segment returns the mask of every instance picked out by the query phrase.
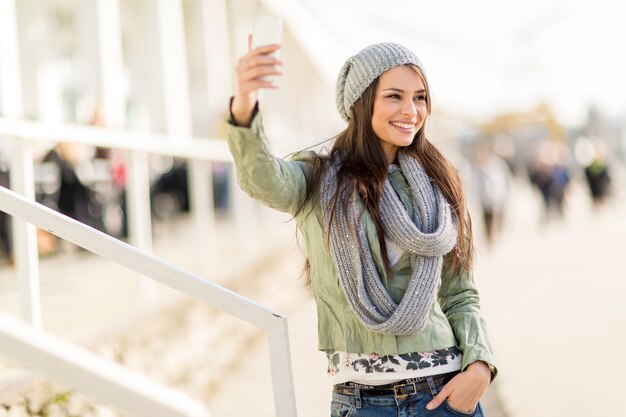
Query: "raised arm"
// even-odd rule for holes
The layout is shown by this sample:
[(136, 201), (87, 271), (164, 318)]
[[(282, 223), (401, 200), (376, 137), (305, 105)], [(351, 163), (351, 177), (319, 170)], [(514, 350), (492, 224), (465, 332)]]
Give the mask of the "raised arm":
[(282, 73), (277, 68), (282, 62), (270, 54), (278, 49), (278, 44), (252, 49), (239, 60), (236, 70), (236, 92), (231, 102), (230, 108), (231, 116), (228, 123), (227, 136), (229, 147), (234, 158), (237, 178), (242, 189), (252, 197), (275, 209), (295, 214), (304, 199), (306, 191), (306, 183), (304, 174), (305, 162), (285, 161), (275, 157), (271, 154), (258, 109), (258, 92), (260, 88), (277, 88), (276, 83), (262, 79), (269, 75), (278, 76)]
[(271, 81), (264, 79), (269, 76), (279, 76), (283, 74), (278, 68), (283, 64), (274, 54), (280, 47), (280, 45), (269, 45), (251, 49), (252, 37), (248, 36), (248, 43), (249, 51), (239, 59), (236, 68), (236, 77), (235, 94), (230, 108), (234, 123), (238, 126), (250, 127), (256, 105), (260, 88), (278, 89), (278, 85)]

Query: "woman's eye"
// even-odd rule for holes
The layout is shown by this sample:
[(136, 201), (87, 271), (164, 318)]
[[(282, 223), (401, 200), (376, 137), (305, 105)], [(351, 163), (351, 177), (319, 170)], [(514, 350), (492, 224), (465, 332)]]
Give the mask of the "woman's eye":
[(391, 94), (393, 95), (389, 95), (388, 98), (398, 99), (402, 98), (397, 94)]
[(425, 95), (422, 95), (414, 97), (415, 102), (416, 101), (425, 100), (426, 98), (426, 96)]

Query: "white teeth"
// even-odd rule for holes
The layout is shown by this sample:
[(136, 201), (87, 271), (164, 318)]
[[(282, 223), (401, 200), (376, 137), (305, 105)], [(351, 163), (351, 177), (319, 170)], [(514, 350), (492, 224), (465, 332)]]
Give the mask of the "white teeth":
[(396, 122), (389, 122), (393, 125), (402, 128), (407, 129), (411, 129), (414, 125), (412, 124)]

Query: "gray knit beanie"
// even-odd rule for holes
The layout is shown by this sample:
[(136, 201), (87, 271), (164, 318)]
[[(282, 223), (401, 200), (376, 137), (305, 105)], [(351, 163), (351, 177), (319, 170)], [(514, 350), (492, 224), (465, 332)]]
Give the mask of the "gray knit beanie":
[(409, 64), (416, 65), (423, 73), (423, 68), (417, 56), (410, 50), (398, 44), (392, 43), (380, 43), (366, 47), (347, 60), (340, 71), (336, 86), (336, 97), (337, 107), (342, 118), (347, 121), (351, 118), (352, 114), (351, 108), (371, 83), (384, 72), (399, 65)]

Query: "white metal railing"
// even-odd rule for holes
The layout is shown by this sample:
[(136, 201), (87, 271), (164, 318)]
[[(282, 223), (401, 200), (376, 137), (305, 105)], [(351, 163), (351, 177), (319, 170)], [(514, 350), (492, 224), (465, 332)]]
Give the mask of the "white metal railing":
[(19, 119), (0, 118), (0, 135), (25, 139), (29, 141), (60, 142), (119, 149), (191, 159), (218, 161), (233, 161), (224, 140), (218, 139), (195, 138), (191, 141), (166, 135), (144, 132), (130, 131), (106, 128), (76, 125), (65, 125)]
[[(65, 125), (17, 119), (0, 118), (0, 137), (13, 139), (13, 151), (11, 169), (11, 189), (34, 200), (33, 162), (29, 147), (30, 142), (68, 143), (87, 146), (96, 146), (128, 151), (126, 160), (127, 184), (126, 190), (128, 209), (129, 241), (141, 249), (150, 253), (152, 246), (152, 237), (147, 154), (165, 155), (189, 160), (190, 185), (188, 194), (193, 198), (192, 211), (196, 225), (196, 249), (200, 258), (208, 260), (202, 264), (205, 274), (215, 273), (214, 267), (217, 263), (217, 252), (215, 216), (213, 208), (211, 162), (232, 160), (225, 141), (218, 139), (195, 138), (191, 140), (144, 132), (135, 132), (89, 126)], [(38, 254), (34, 228), (17, 220), (14, 225), (14, 247), (16, 263), (21, 282), (21, 299), (24, 317), (38, 328), (41, 324), (39, 290)], [(245, 218), (248, 213), (241, 213), (239, 208), (235, 218)]]
[(78, 389), (85, 393), (134, 415), (144, 417), (164, 416), (171, 417), (204, 417), (209, 415), (207, 409), (199, 402), (168, 387), (158, 384), (142, 375), (127, 369), (111, 361), (103, 359), (91, 352), (34, 328), (24, 322), (4, 313), (0, 313), (0, 354), (36, 369), (60, 382)]
[[(240, 318), (266, 331), (268, 338), (276, 414), (279, 417), (296, 417), (295, 398), (286, 318), (275, 312), (223, 287), (178, 268), (123, 242), (52, 210), (3, 187), (0, 187), (0, 209), (19, 219), (34, 225), (143, 275)], [(58, 365), (66, 365), (63, 360), (45, 353), (46, 348), (44, 343), (39, 353), (32, 350), (32, 354)], [(87, 382), (88, 378), (83, 381), (69, 381), (74, 385)], [(82, 364), (86, 369), (92, 365), (88, 361)], [(107, 375), (99, 373), (94, 370), (101, 378), (108, 379)], [(12, 339), (20, 343), (15, 335)], [(6, 353), (2, 345), (1, 353)], [(121, 407), (125, 405), (113, 402)], [(0, 321), (0, 329), (4, 325)]]

